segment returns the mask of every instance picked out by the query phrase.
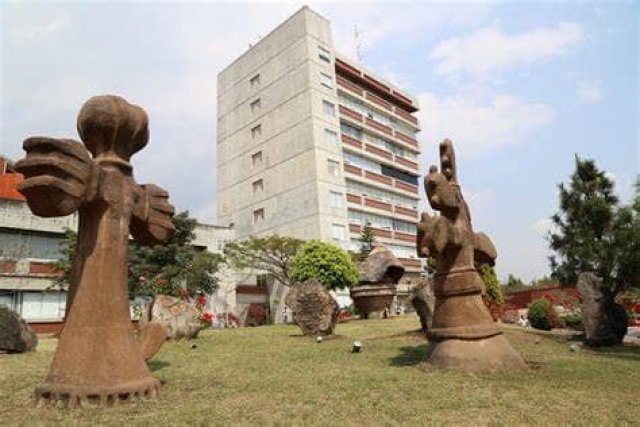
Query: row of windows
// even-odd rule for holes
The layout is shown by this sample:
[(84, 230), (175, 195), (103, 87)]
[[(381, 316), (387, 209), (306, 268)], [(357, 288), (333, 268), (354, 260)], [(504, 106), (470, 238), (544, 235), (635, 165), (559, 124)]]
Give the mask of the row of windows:
[(416, 225), (405, 221), (382, 216), (365, 212), (349, 210), (348, 212), (348, 216), (351, 223), (358, 224), (362, 226), (369, 224), (373, 227), (378, 228), (397, 231), (406, 233), (415, 234), (416, 232)]
[(339, 103), (344, 106), (380, 123), (390, 127), (414, 138), (416, 137), (416, 131), (410, 126), (390, 116), (368, 107), (360, 100), (351, 96), (339, 92)]
[(347, 187), (350, 194), (359, 195), (397, 205), (407, 207), (413, 209), (417, 209), (417, 201), (408, 197), (387, 191), (372, 187), (366, 185), (355, 181), (347, 180)]
[(406, 158), (417, 162), (418, 157), (416, 154), (410, 151), (406, 150), (402, 147), (386, 139), (382, 138), (366, 133), (359, 129), (341, 121), (341, 132), (356, 139), (366, 141), (366, 142), (384, 149), (398, 156)]
[[(391, 250), (396, 257), (401, 258), (416, 258), (416, 249), (412, 246), (405, 246), (385, 243), (384, 245), (387, 249)], [(361, 241), (358, 239), (352, 238), (350, 242), (350, 250), (356, 252), (360, 250), (361, 245)]]

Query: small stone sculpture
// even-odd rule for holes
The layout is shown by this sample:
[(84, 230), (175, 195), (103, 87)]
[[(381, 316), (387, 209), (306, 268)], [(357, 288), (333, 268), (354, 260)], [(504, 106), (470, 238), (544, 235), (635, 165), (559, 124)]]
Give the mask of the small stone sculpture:
[(36, 335), (24, 319), (7, 305), (0, 305), (0, 353), (21, 353), (34, 350), (38, 343), (38, 339)]
[(590, 346), (594, 347), (601, 346), (610, 346), (622, 343), (628, 327), (628, 321), (625, 309), (614, 301), (614, 295), (605, 287), (600, 279), (595, 274), (588, 272), (579, 274), (576, 288), (582, 298), (582, 320), (585, 328), (586, 336), (586, 343)]
[(318, 280), (311, 279), (301, 283), (296, 283), (292, 286), (285, 299), (285, 303), (291, 310), (294, 322), (299, 326), (305, 336), (324, 336), (332, 334), (336, 324), (339, 311), (339, 307), (336, 301)]
[(495, 257), (495, 248), (486, 235), (474, 233), (469, 210), (458, 184), (454, 149), (451, 141), (445, 140), (440, 145), (441, 172), (436, 166), (431, 166), (424, 183), (429, 205), (441, 215), (432, 216), (424, 212), (419, 223), (417, 241), (418, 255), (422, 257), (433, 256), (436, 261), (436, 271), (434, 279), (434, 291), (436, 300), (432, 326), (427, 335), (430, 343), (429, 362), (438, 367), (452, 367), (467, 371), (489, 371), (507, 369), (525, 369), (525, 363), (504, 337), (500, 328), (493, 321), (481, 297), (485, 291), (483, 281), (474, 266), (475, 251), (479, 252), (478, 256), (493, 261)]
[(372, 313), (379, 312), (387, 313), (391, 311), (391, 307), (396, 291), (397, 283), (403, 275), (405, 271), (404, 267), (401, 262), (397, 259), (389, 249), (382, 245), (377, 245), (369, 254), (365, 260), (358, 265), (359, 275), (359, 281), (358, 285), (351, 289), (350, 294), (358, 311), (363, 318), (368, 318)]
[(149, 313), (147, 318), (141, 319), (143, 324), (149, 323), (158, 323), (165, 326), (166, 334), (166, 338), (171, 339), (179, 339), (184, 338), (189, 339), (193, 339), (197, 337), (201, 328), (199, 321), (200, 312), (194, 305), (181, 299), (167, 295), (157, 295), (154, 300), (150, 309), (145, 310)]
[(421, 280), (414, 289), (414, 293), (411, 299), (411, 303), (419, 317), (422, 331), (426, 335), (432, 326), (434, 309), (436, 300), (433, 288), (433, 277)]
[(91, 403), (103, 406), (139, 396), (155, 396), (160, 388), (160, 381), (151, 375), (131, 327), (127, 283), (128, 242), (130, 233), (139, 244), (154, 244), (164, 240), (175, 230), (171, 221), (174, 209), (168, 202), (168, 193), (153, 184), (139, 185), (134, 180), (129, 157), (146, 146), (149, 138), (148, 119), (144, 110), (116, 96), (100, 96), (89, 99), (78, 114), (77, 128), (84, 145), (74, 140), (39, 137), (28, 138), (23, 144), (28, 156), (16, 164), (16, 170), (25, 175), (25, 179), (18, 187), (34, 214), (46, 217), (65, 216), (77, 210), (79, 214), (78, 243), (72, 267), (65, 322), (47, 380), (36, 388), (38, 404), (66, 400), (70, 407)]

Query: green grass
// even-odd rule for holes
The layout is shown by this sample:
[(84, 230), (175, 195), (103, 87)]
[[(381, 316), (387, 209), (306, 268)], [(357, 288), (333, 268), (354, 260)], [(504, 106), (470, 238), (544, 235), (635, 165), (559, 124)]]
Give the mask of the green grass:
[[(336, 336), (318, 344), (313, 339), (302, 337), (296, 326), (278, 326), (205, 331), (197, 341), (198, 349), (190, 349), (187, 342), (167, 342), (150, 363), (151, 369), (164, 383), (162, 394), (156, 400), (143, 400), (109, 409), (35, 409), (32, 395), (35, 387), (46, 375), (56, 343), (53, 339), (42, 339), (37, 351), (29, 354), (0, 356), (0, 424), (134, 424), (311, 425), (359, 425), (490, 424), (640, 424), (640, 347), (621, 347), (599, 351), (586, 349), (572, 354), (567, 344), (547, 333), (535, 333), (512, 327), (505, 327), (507, 337), (533, 368), (525, 373), (471, 375), (448, 370), (437, 370), (425, 364), (426, 342), (416, 330), (420, 324), (414, 315), (386, 320), (355, 321), (338, 325)], [(363, 353), (353, 355), (349, 351), (354, 338), (363, 342)]]

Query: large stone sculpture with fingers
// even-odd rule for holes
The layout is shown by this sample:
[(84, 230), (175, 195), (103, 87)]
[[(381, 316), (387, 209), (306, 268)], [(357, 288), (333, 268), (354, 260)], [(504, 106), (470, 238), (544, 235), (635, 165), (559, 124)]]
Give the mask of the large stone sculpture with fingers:
[(441, 215), (431, 216), (424, 211), (418, 227), (417, 245), (418, 255), (422, 257), (434, 257), (436, 261), (436, 271), (434, 279), (434, 291), (436, 299), (432, 325), (427, 334), (430, 342), (429, 363), (439, 367), (450, 367), (473, 372), (526, 368), (524, 361), (506, 340), (500, 328), (493, 320), (482, 300), (482, 295), (485, 291), (483, 281), (474, 266), (474, 258), (492, 264), (497, 255), (491, 240), (484, 233), (474, 233), (469, 209), (463, 197), (457, 180), (455, 154), (451, 141), (445, 140), (440, 145), (440, 172), (436, 166), (432, 166), (424, 180), (424, 184), (430, 206)]
[(139, 396), (155, 396), (160, 388), (160, 381), (151, 375), (131, 327), (127, 283), (128, 242), (130, 233), (139, 244), (149, 245), (164, 241), (175, 230), (171, 221), (174, 209), (168, 202), (168, 192), (152, 184), (140, 185), (134, 181), (129, 157), (146, 146), (149, 138), (148, 119), (144, 110), (116, 96), (98, 96), (86, 102), (78, 115), (77, 128), (83, 144), (75, 140), (34, 137), (24, 140), (26, 158), (19, 161), (15, 168), (26, 177), (18, 187), (34, 214), (45, 217), (64, 216), (79, 211), (78, 241), (72, 267), (65, 322), (47, 379), (35, 391), (39, 404), (66, 400), (70, 407), (90, 403), (106, 406)]

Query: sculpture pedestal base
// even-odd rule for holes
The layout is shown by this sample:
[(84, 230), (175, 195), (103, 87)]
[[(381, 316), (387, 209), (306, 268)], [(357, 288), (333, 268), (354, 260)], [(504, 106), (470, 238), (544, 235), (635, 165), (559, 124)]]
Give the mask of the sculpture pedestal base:
[(94, 406), (105, 407), (118, 405), (120, 402), (131, 401), (137, 398), (150, 397), (158, 396), (161, 386), (160, 380), (152, 377), (149, 377), (144, 379), (130, 382), (116, 386), (97, 387), (93, 386), (70, 386), (48, 383), (41, 384), (36, 389), (36, 403), (39, 408), (48, 404), (54, 404), (59, 401), (65, 402), (70, 408), (74, 408), (84, 406)]
[(502, 333), (486, 338), (475, 340), (448, 339), (441, 341), (430, 341), (428, 362), (436, 367), (447, 368), (453, 368), (469, 372), (486, 372), (510, 370), (526, 370), (527, 366), (519, 354), (510, 345)]

